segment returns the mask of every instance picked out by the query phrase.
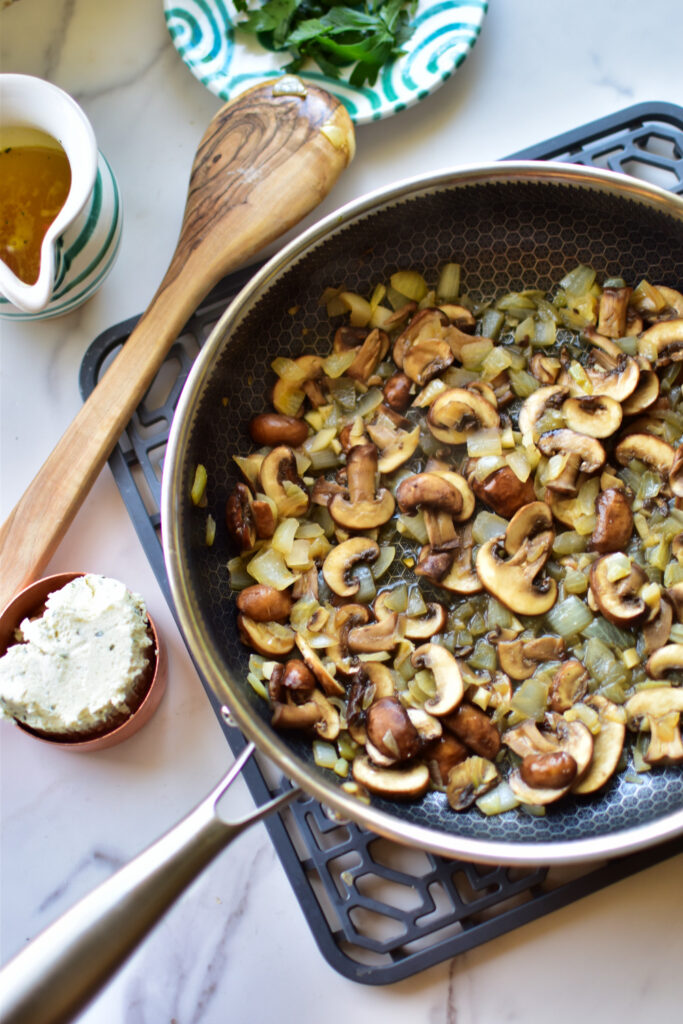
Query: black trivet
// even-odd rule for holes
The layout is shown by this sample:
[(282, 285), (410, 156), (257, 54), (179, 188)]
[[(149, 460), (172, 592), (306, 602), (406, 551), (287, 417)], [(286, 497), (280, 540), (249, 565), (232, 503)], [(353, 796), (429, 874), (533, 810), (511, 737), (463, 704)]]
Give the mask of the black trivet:
[[(683, 838), (622, 858), (570, 869), (490, 867), (449, 860), (385, 840), (353, 824), (336, 820), (313, 798), (303, 798), (266, 820), (266, 827), (322, 954), (338, 972), (361, 983), (382, 984), (397, 981), (470, 949), (634, 873), (683, 851)], [(256, 271), (255, 265), (223, 280), (187, 324), (108, 461), (134, 525), (170, 607), (171, 600), (159, 536), (161, 471), (172, 417), (181, 390), (196, 355), (227, 304)], [(683, 109), (667, 104), (641, 104), (513, 155), (513, 159), (549, 159), (606, 167), (683, 194)], [(81, 365), (80, 388), (85, 400), (136, 324), (135, 317), (104, 331), (90, 346)], [(283, 784), (281, 780), (269, 783), (270, 765), (252, 759), (242, 772), (256, 804), (265, 803)], [(246, 742), (209, 689), (205, 688), (235, 756)]]

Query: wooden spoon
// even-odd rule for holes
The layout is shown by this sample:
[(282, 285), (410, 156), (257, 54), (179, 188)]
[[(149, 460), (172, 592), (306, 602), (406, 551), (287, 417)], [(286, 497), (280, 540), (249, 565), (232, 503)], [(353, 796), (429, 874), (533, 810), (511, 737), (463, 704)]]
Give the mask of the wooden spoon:
[(155, 297), (120, 352), (0, 529), (0, 608), (42, 572), (185, 323), (213, 286), (224, 276), (297, 223), (324, 198), (355, 152), (354, 128), (344, 105), (324, 91), (288, 77), (252, 88), (221, 108), (210, 122), (193, 162), (183, 223), (175, 253)]

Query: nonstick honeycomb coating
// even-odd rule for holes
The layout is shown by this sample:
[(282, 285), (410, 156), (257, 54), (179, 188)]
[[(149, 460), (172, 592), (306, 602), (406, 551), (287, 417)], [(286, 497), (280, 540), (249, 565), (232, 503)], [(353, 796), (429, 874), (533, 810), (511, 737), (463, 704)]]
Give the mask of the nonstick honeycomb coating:
[[(525, 288), (552, 289), (567, 271), (580, 262), (594, 267), (600, 280), (621, 275), (633, 286), (642, 278), (680, 288), (683, 259), (681, 220), (636, 200), (571, 183), (499, 182), (422, 189), (340, 225), (267, 283), (260, 297), (247, 298), (236, 319), (227, 324), (222, 347), (204, 381), (196, 405), (189, 450), (184, 454), (185, 493), (189, 492), (196, 462), (202, 462), (208, 470), (209, 509), (219, 523), (214, 547), (204, 546), (204, 515), (188, 507), (179, 513), (184, 569), (201, 615), (204, 633), (225, 678), (225, 702), (232, 702), (231, 688), (270, 731), (268, 708), (245, 683), (249, 653), (238, 638), (226, 564), (234, 554), (223, 526), (224, 504), (238, 476), (231, 456), (251, 451), (247, 430), (249, 417), (269, 407), (268, 394), (276, 378), (269, 365), (275, 356), (330, 351), (333, 329), (319, 300), (326, 286), (342, 286), (367, 295), (397, 269), (417, 268), (433, 283), (443, 262), (454, 261), (462, 265), (462, 290), (478, 300)], [(476, 810), (457, 814), (450, 810), (442, 793), (428, 793), (420, 802), (401, 804), (373, 799), (373, 805), (406, 822), (472, 839), (514, 843), (561, 842), (611, 834), (659, 819), (681, 808), (683, 800), (682, 770), (675, 768), (641, 775), (641, 786), (614, 779), (601, 794), (584, 799), (565, 799), (538, 818), (515, 812), (487, 819)], [(291, 740), (291, 747), (314, 773), (309, 740)], [(332, 786), (341, 782), (330, 773), (323, 773)]]

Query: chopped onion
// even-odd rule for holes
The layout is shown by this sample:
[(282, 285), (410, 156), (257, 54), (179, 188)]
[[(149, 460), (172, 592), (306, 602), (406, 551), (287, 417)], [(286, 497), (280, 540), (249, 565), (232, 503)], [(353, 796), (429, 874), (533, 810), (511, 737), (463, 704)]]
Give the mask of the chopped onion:
[(507, 782), (501, 781), (497, 786), (481, 796), (475, 801), (476, 805), (481, 812), (487, 816), (492, 816), (509, 811), (519, 806), (519, 801)]
[(460, 350), (460, 359), (463, 365), (467, 369), (479, 369), (486, 357), (493, 349), (493, 342), (487, 338), (479, 338), (463, 345)]
[(459, 296), (460, 291), (461, 269), (460, 264), (448, 262), (440, 270), (436, 291), (438, 298), (443, 302), (454, 302)]
[(247, 571), (256, 581), (279, 590), (285, 590), (295, 582), (297, 577), (290, 572), (286, 565), (282, 554), (271, 547), (262, 549), (247, 565)]
[(396, 548), (392, 546), (381, 546), (380, 553), (377, 559), (371, 566), (371, 571), (374, 581), (380, 579), (393, 563), (396, 552)]
[(502, 452), (501, 437), (500, 432), (496, 427), (480, 429), (467, 435), (467, 449), (468, 455), (472, 458), (477, 458), (489, 456), (500, 456)]
[(593, 614), (584, 602), (574, 595), (570, 596), (559, 602), (547, 612), (545, 617), (548, 627), (554, 632), (565, 639), (580, 633), (588, 626), (593, 619)]
[(474, 520), (472, 528), (472, 537), (475, 544), (482, 544), (491, 539), (504, 534), (508, 524), (506, 520), (497, 514), (485, 511), (480, 511)]
[(531, 473), (531, 466), (527, 454), (518, 448), (505, 457), (507, 464), (521, 482), (525, 482), (529, 477)]
[(349, 312), (349, 321), (352, 326), (359, 326), (363, 327), (368, 324), (372, 313), (372, 309), (369, 302), (361, 296), (352, 292), (345, 291), (339, 294), (339, 298)]
[(424, 278), (417, 270), (405, 270), (403, 271), (398, 271), (391, 275), (390, 282), (392, 288), (408, 299), (416, 302), (420, 302), (428, 292), (428, 287)]

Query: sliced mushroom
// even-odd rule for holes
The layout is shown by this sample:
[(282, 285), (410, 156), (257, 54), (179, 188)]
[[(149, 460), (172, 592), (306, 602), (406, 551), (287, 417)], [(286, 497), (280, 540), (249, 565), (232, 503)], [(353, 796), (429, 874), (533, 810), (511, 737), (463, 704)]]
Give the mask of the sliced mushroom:
[(456, 542), (456, 534), (453, 517), (461, 512), (463, 505), (463, 498), (460, 489), (441, 475), (425, 472), (408, 477), (401, 481), (396, 491), (396, 500), (402, 512), (411, 513), (422, 510), (429, 539), (430, 550), (435, 554), (443, 554), (443, 576), (451, 565)]
[(491, 718), (483, 711), (471, 703), (462, 702), (455, 712), (443, 716), (442, 720), (444, 725), (462, 742), (473, 752), (490, 760), (494, 760), (500, 751), (501, 743), (500, 733)]
[(437, 602), (427, 602), (427, 612), (421, 616), (403, 615), (403, 635), (409, 640), (426, 640), (439, 633), (445, 628), (447, 621), (447, 612), (443, 605)]
[(671, 465), (668, 478), (670, 487), (673, 494), (678, 497), (683, 497), (683, 444), (681, 444), (675, 452), (672, 464)]
[(226, 503), (226, 526), (231, 536), (241, 551), (251, 550), (256, 542), (256, 527), (251, 508), (251, 492), (245, 484), (238, 482)]
[(504, 672), (513, 679), (520, 681), (530, 677), (535, 671), (538, 665), (546, 661), (555, 660), (562, 657), (565, 647), (564, 642), (560, 637), (545, 636), (526, 640), (520, 639), (499, 642), (497, 648), (499, 665)]
[(275, 622), (256, 621), (243, 614), (238, 614), (237, 619), (238, 630), (243, 643), (258, 653), (271, 658), (277, 658), (287, 655), (293, 650), (295, 642), (295, 634), (291, 627)]
[(646, 669), (649, 676), (654, 679), (661, 679), (670, 671), (683, 671), (683, 644), (677, 643), (668, 644), (653, 652), (648, 659), (646, 665)]
[(268, 453), (263, 460), (260, 471), (261, 490), (275, 502), (281, 517), (297, 517), (305, 514), (310, 504), (310, 499), (302, 479), (299, 475), (295, 455), (291, 448), (285, 445), (279, 445)]
[[(523, 759), (519, 769), (519, 777), (526, 787), (535, 790), (545, 791), (561, 789), (565, 790), (575, 779), (577, 772), (577, 765), (575, 759), (567, 751), (559, 750), (542, 754), (529, 754)], [(522, 793), (520, 785), (514, 792), (521, 797)], [(552, 802), (544, 798), (543, 803)], [(535, 799), (527, 802), (535, 803)]]
[(561, 368), (561, 364), (559, 360), (555, 358), (547, 356), (541, 353), (535, 353), (531, 358), (529, 364), (529, 370), (534, 377), (543, 385), (549, 386), (555, 384)]
[(680, 714), (683, 710), (683, 687), (660, 686), (641, 690), (626, 702), (625, 708), (628, 727), (643, 730), (650, 730), (651, 736), (650, 743), (644, 757), (645, 761), (652, 764), (668, 764), (683, 762), (683, 745), (679, 726)]
[(428, 764), (436, 786), (443, 786), (447, 785), (451, 770), (466, 759), (469, 755), (468, 748), (453, 735), (449, 733), (442, 733), (441, 737), (432, 745), (427, 755)]
[(637, 459), (645, 463), (666, 479), (670, 473), (674, 460), (674, 450), (672, 446), (662, 439), (646, 433), (632, 433), (625, 436), (616, 445), (614, 454), (619, 464), (626, 467), (632, 460)]
[(388, 411), (381, 407), (373, 421), (367, 424), (366, 428), (369, 436), (379, 449), (378, 469), (381, 474), (388, 474), (393, 472), (411, 458), (419, 445), (420, 429), (419, 425), (413, 426), (410, 421), (401, 417), (396, 417), (397, 422), (389, 416)]
[(328, 586), (338, 595), (342, 597), (351, 597), (359, 591), (360, 585), (359, 581), (351, 576), (352, 569), (358, 562), (367, 561), (375, 561), (379, 555), (379, 546), (374, 540), (359, 536), (350, 538), (333, 547), (324, 560), (322, 568), (323, 577)]
[(532, 719), (527, 719), (502, 734), (502, 742), (521, 758), (530, 754), (551, 752), (557, 749), (557, 739), (552, 735), (540, 730), (538, 724)]
[(538, 424), (548, 409), (560, 409), (568, 395), (568, 388), (560, 385), (551, 385), (538, 389), (526, 398), (520, 411), (518, 421), (519, 429), (523, 436), (531, 437), (535, 441), (541, 432), (538, 428)]
[[(535, 762), (534, 777), (535, 785), (529, 785), (519, 768), (512, 771), (508, 780), (511, 789), (521, 802), (535, 806), (542, 806), (556, 801), (569, 791), (570, 786), (582, 779), (592, 760), (594, 745), (592, 734), (586, 726), (580, 721), (567, 722), (562, 716), (549, 713), (546, 717), (546, 724), (550, 730), (550, 735), (555, 742), (554, 751), (533, 751), (523, 757), (547, 758), (547, 761)], [(569, 782), (560, 782), (560, 772), (556, 776), (551, 769), (558, 766), (550, 759), (552, 755), (561, 752), (572, 758), (577, 767)], [(543, 768), (549, 769), (546, 779), (549, 784), (543, 785)], [(567, 762), (566, 767), (571, 769), (571, 764)], [(530, 762), (526, 762), (529, 769)]]
[(476, 556), (476, 571), (485, 588), (503, 604), (517, 614), (540, 615), (550, 610), (557, 598), (557, 583), (550, 577), (538, 579), (549, 556), (553, 541), (553, 531), (545, 531), (534, 538), (525, 540), (516, 553), (508, 559), (503, 558), (504, 551), (500, 538), (495, 538), (482, 544)]
[(420, 762), (411, 762), (407, 767), (385, 768), (374, 766), (366, 755), (357, 755), (352, 762), (352, 772), (354, 779), (372, 793), (391, 799), (416, 799), (425, 793), (429, 785), (429, 771), (426, 765)]
[(271, 721), (272, 726), (277, 729), (299, 729), (308, 730), (314, 727), (320, 720), (320, 710), (316, 702), (311, 700), (302, 704), (277, 702), (274, 703)]
[(432, 551), (431, 546), (427, 545), (421, 549), (418, 563), (414, 570), (417, 575), (426, 577), (443, 589), (460, 594), (472, 594), (481, 592), (483, 588), (482, 584), (473, 566), (472, 555), (473, 547), (472, 524), (469, 522), (456, 531), (455, 546), (447, 552)]
[(323, 370), (322, 366), (323, 362), (322, 357), (311, 355), (303, 355), (293, 361), (296, 365), (296, 373), (289, 377), (279, 378), (273, 389), (272, 402), (277, 412), (286, 415), (297, 417), (302, 413), (302, 409), (306, 396), (305, 386), (307, 382), (311, 382), (322, 376)]
[(683, 741), (680, 728), (680, 712), (672, 711), (659, 718), (653, 718), (649, 720), (651, 735), (650, 742), (643, 759), (648, 763), (655, 765), (669, 765), (683, 763)]
[(333, 494), (328, 504), (328, 510), (334, 521), (348, 529), (359, 530), (372, 529), (387, 522), (393, 514), (395, 506), (394, 496), (385, 488), (376, 489), (376, 480), (378, 461), (378, 454), (374, 443), (353, 446), (347, 454), (347, 470), (348, 494)]
[(623, 551), (629, 543), (633, 529), (633, 516), (630, 505), (623, 491), (613, 488), (609, 488), (600, 492), (596, 501), (596, 523), (590, 538), (590, 548), (603, 554), (612, 552)]
[[(673, 605), (668, 595), (662, 593), (658, 613), (652, 620), (645, 623), (642, 628), (643, 640), (646, 654), (650, 655), (663, 649), (669, 639), (674, 613)], [(648, 672), (652, 677), (652, 672), (648, 667)]]
[(465, 443), (469, 433), (475, 430), (497, 427), (500, 421), (499, 414), (495, 407), (476, 391), (454, 387), (441, 392), (431, 404), (427, 418), (427, 424), (433, 436), (442, 441), (451, 444)]
[(660, 384), (659, 377), (652, 369), (641, 369), (638, 385), (632, 393), (622, 404), (623, 415), (632, 416), (649, 409), (657, 401), (660, 391)]
[(678, 361), (683, 360), (683, 318), (677, 318), (656, 323), (641, 334), (638, 340), (638, 351), (647, 357), (659, 361), (667, 360)]
[(623, 710), (599, 694), (594, 694), (584, 702), (599, 714), (600, 731), (594, 737), (593, 755), (589, 768), (581, 779), (572, 785), (572, 792), (584, 795), (595, 792), (605, 784), (617, 769), (623, 749), (626, 729)]
[(369, 332), (358, 349), (353, 362), (346, 370), (346, 376), (364, 382), (374, 373), (378, 365), (387, 353), (389, 346), (389, 338), (385, 331), (375, 328)]
[(562, 406), (562, 413), (569, 428), (575, 432), (595, 438), (606, 438), (612, 436), (620, 427), (622, 420), (622, 407), (618, 401), (606, 395), (588, 395), (588, 396), (568, 398)]
[(590, 592), (598, 608), (604, 617), (617, 626), (626, 627), (640, 623), (648, 613), (648, 607), (640, 595), (640, 589), (647, 581), (647, 575), (640, 566), (632, 562), (628, 574), (616, 579), (611, 579), (614, 555), (607, 554), (599, 558), (592, 564), (590, 572)]
[(451, 769), (449, 774), (446, 793), (449, 804), (453, 810), (458, 811), (466, 810), (480, 797), (495, 786), (500, 778), (497, 768), (490, 760), (477, 755), (473, 755)]
[(446, 341), (436, 338), (429, 338), (412, 345), (406, 354), (403, 361), (403, 372), (413, 381), (421, 387), (452, 364), (454, 357), (450, 346)]
[(622, 353), (619, 358), (615, 358), (593, 347), (589, 354), (585, 370), (587, 376), (590, 381), (593, 395), (609, 397), (620, 403), (628, 398), (635, 390), (638, 384), (641, 369), (635, 359)]
[(599, 441), (592, 436), (588, 436), (573, 429), (562, 428), (543, 433), (538, 439), (537, 446), (544, 456), (549, 458), (557, 454), (566, 454), (566, 462), (560, 474), (547, 481), (546, 486), (558, 494), (574, 497), (578, 492), (578, 480), (580, 474), (592, 474), (601, 469), (606, 460), (605, 450)]
[(552, 512), (547, 504), (541, 501), (534, 501), (518, 510), (510, 520), (504, 534), (504, 544), (506, 552), (510, 555), (515, 555), (527, 540), (532, 540), (538, 536), (552, 530), (553, 526)]
[(279, 591), (272, 587), (261, 584), (247, 587), (238, 594), (237, 605), (238, 610), (256, 622), (266, 622), (270, 621), (285, 622), (289, 617), (293, 602), (291, 596), (286, 591)]
[(316, 689), (311, 693), (310, 700), (318, 707), (319, 718), (314, 728), (318, 735), (329, 742), (334, 742), (338, 737), (340, 730), (340, 720), (338, 711), (322, 692)]
[(425, 701), (424, 708), (430, 714), (438, 717), (453, 712), (463, 699), (464, 693), (464, 685), (458, 663), (448, 649), (433, 643), (427, 643), (416, 649), (411, 656), (411, 663), (416, 669), (423, 668), (430, 670), (434, 676), (436, 687), (434, 696)]
[(344, 696), (345, 688), (332, 674), (325, 666), (309, 643), (300, 633), (296, 633), (295, 641), (298, 648), (306, 665), (316, 678), (324, 691), (329, 696)]
[(408, 716), (418, 733), (420, 741), (421, 747), (429, 746), (441, 738), (443, 734), (443, 728), (440, 720), (427, 712), (421, 708), (407, 708), (407, 712)]
[(386, 651), (395, 647), (400, 641), (402, 634), (399, 625), (399, 618), (396, 612), (387, 615), (378, 621), (365, 625), (355, 626), (348, 631), (348, 645), (350, 650), (356, 653), (366, 653)]
[(502, 466), (480, 481), (473, 472), (470, 478), (471, 485), (477, 497), (496, 513), (506, 518), (510, 518), (519, 508), (534, 501), (536, 497), (533, 482), (533, 476), (529, 476), (526, 481), (522, 481), (509, 466)]
[(617, 287), (605, 286), (600, 297), (598, 320), (598, 332), (610, 338), (619, 338), (625, 336), (628, 305), (632, 290), (629, 286)]
[(551, 711), (561, 713), (567, 710), (575, 704), (583, 700), (587, 692), (589, 678), (588, 673), (583, 664), (576, 659), (570, 659), (561, 666), (553, 676), (548, 696), (548, 706)]
[(370, 743), (386, 757), (391, 758), (398, 762), (415, 758), (421, 749), (420, 737), (406, 710), (397, 697), (385, 697), (373, 702), (367, 710), (366, 721), (367, 736)]
[(283, 444), (293, 447), (299, 447), (305, 441), (309, 433), (309, 428), (305, 420), (282, 414), (268, 412), (256, 415), (250, 420), (248, 428), (251, 438), (258, 444), (273, 447)]
[(398, 371), (389, 378), (384, 385), (383, 392), (384, 401), (392, 410), (403, 413), (410, 405), (411, 395), (412, 381), (405, 373)]
[(445, 329), (448, 328), (449, 322), (448, 317), (440, 309), (428, 308), (416, 312), (409, 324), (396, 340), (393, 347), (393, 359), (399, 369), (403, 369), (404, 360), (411, 347), (422, 339), (443, 339)]

